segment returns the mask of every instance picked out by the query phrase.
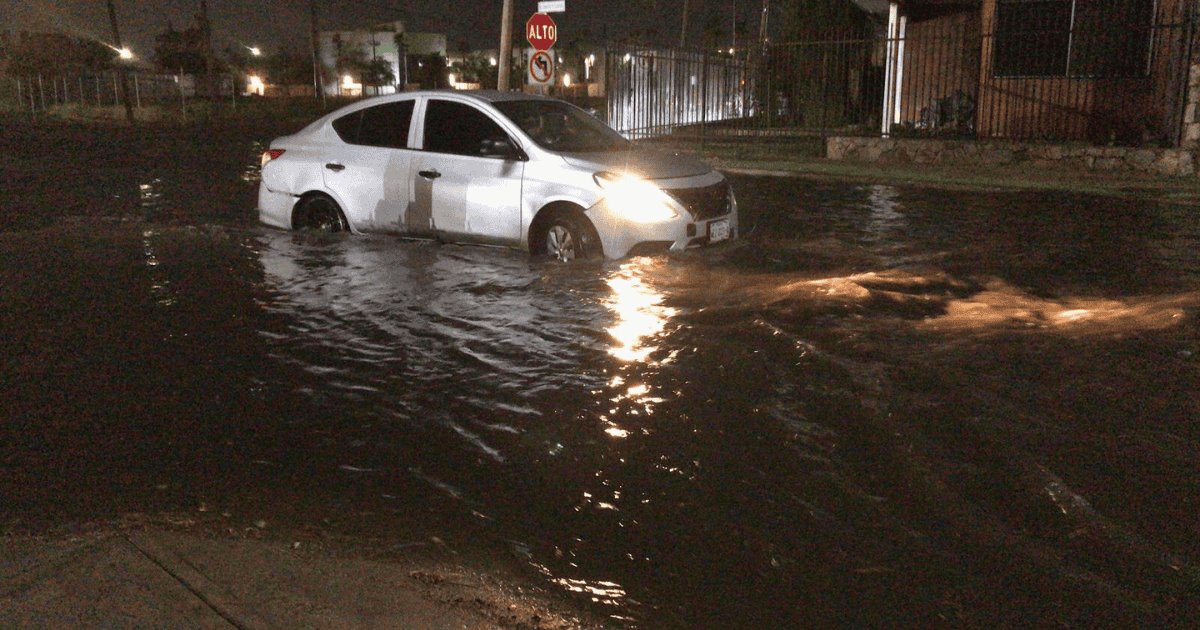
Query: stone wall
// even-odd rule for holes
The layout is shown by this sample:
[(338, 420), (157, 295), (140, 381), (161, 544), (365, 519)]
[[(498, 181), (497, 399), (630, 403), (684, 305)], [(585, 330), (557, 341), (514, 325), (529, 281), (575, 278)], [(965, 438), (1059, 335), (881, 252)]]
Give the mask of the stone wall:
[(1015, 164), (1086, 169), (1093, 171), (1146, 173), (1169, 176), (1198, 176), (1196, 151), (1188, 149), (1101, 147), (1081, 145), (1023, 143), (1018, 142), (856, 137), (829, 137), (826, 142), (826, 156), (830, 159), (902, 164), (1004, 165)]
[(1184, 127), (1183, 147), (1193, 149), (1200, 148), (1200, 64), (1194, 64), (1190, 66), (1188, 86), (1187, 101), (1183, 123)]

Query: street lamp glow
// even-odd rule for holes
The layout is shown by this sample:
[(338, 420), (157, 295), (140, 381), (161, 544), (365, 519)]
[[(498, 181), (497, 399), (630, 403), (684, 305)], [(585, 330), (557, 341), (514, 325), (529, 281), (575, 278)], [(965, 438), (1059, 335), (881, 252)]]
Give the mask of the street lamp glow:
[(489, 60), (490, 65), (494, 67), (498, 65), (497, 59), (494, 57), (490, 57)]
[(250, 52), (253, 56), (261, 56), (261, 50), (257, 47), (248, 47)]
[(118, 57), (123, 60), (133, 60), (133, 55), (132, 51), (128, 48), (121, 48), (117, 49)]
[(571, 85), (571, 78), (569, 74), (564, 74), (563, 79), (563, 86), (566, 87), (570, 87)]

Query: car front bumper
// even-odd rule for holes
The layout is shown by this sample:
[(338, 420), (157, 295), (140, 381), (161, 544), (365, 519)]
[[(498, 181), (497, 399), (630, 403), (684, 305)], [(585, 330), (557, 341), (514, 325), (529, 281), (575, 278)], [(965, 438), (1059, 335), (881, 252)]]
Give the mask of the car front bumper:
[[(606, 201), (602, 201), (591, 208), (585, 213), (597, 229), (606, 258), (618, 259), (633, 255), (644, 255), (669, 251), (677, 251), (714, 244), (718, 237), (721, 241), (738, 238), (738, 213), (736, 201), (731, 198), (729, 213), (720, 216), (698, 220), (685, 210), (679, 210), (677, 217), (662, 222), (640, 223), (630, 221), (624, 213), (608, 206)], [(722, 230), (726, 235), (721, 238)]]

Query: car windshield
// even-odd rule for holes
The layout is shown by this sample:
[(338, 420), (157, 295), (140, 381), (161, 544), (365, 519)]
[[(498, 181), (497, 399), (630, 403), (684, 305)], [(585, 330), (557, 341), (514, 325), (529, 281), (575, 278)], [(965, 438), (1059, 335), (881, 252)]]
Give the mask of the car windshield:
[(600, 121), (582, 110), (565, 102), (549, 100), (514, 100), (495, 103), (495, 107), (516, 124), (541, 147), (558, 152), (601, 152), (621, 150), (629, 147), (629, 141)]

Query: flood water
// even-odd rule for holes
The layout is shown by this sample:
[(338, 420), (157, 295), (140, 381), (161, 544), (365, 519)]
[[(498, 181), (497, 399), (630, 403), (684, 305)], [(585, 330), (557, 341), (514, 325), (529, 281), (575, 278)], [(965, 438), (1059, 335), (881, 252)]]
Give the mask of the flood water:
[[(79, 159), (79, 169), (46, 176), (30, 150), (2, 163), (14, 184), (0, 195), (10, 218), (0, 236), (0, 375), (3, 385), (1, 520), (10, 529), (141, 514), (200, 513), (239, 527), (260, 519), (296, 535), (332, 532), (397, 555), (431, 535), (459, 554), (506, 557), (534, 582), (623, 627), (1012, 626), (1191, 625), (1200, 592), (1200, 217), (1193, 207), (1052, 193), (971, 192), (734, 175), (747, 236), (731, 246), (684, 255), (565, 265), (538, 262), (519, 252), (373, 237), (303, 235), (259, 227), (253, 214), (258, 139), (224, 143), (182, 133), (167, 138), (127, 140), (139, 150)], [(100, 141), (78, 150), (103, 155)]]

